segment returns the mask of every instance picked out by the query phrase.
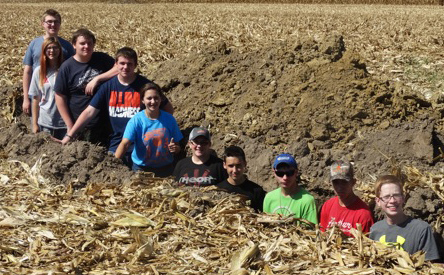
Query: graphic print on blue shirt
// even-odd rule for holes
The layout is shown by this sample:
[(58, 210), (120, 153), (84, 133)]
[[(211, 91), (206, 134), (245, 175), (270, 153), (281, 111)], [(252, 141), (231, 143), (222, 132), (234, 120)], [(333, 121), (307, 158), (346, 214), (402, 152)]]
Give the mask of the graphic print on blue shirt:
[(172, 160), (172, 156), (169, 152), (168, 147), (169, 139), (169, 135), (165, 133), (167, 132), (166, 128), (158, 128), (145, 133), (143, 136), (143, 143), (146, 148), (146, 153), (144, 163), (150, 163), (154, 167), (161, 165), (159, 164), (170, 163)]
[(114, 90), (110, 91), (109, 110), (109, 117), (126, 118), (131, 118), (140, 111), (140, 92), (127, 93), (121, 92)]

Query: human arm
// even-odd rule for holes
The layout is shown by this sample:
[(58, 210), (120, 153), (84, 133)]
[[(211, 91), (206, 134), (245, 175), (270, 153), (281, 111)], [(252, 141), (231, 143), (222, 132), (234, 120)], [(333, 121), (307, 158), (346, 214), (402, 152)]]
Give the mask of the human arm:
[(171, 116), (172, 120), (171, 124), (171, 128), (170, 128), (172, 133), (171, 135), (171, 139), (168, 145), (169, 152), (176, 154), (180, 153), (181, 149), (181, 147), (179, 143), (183, 138), (183, 136), (177, 123), (177, 122), (174, 117)]
[(62, 94), (56, 92), (55, 95), (55, 97), (57, 108), (59, 112), (67, 127), (68, 132), (73, 126), (73, 121), (69, 112), (69, 108), (66, 95), (62, 95)]
[(31, 80), (32, 76), (32, 66), (26, 65), (24, 67), (22, 83), (23, 91), (23, 101), (22, 108), (23, 112), (27, 114), (27, 115), (31, 115), (30, 109), (31, 105), (31, 102), (28, 94)]
[(263, 211), (263, 204), (266, 193), (261, 186), (260, 188), (255, 188), (254, 191), (253, 197), (251, 203), (252, 206), (256, 211), (261, 212)]
[(40, 97), (38, 96), (34, 96), (32, 100), (32, 132), (34, 133), (38, 133), (39, 131), (38, 121), (39, 115), (39, 107)]
[(39, 105), (42, 95), (42, 88), (39, 87), (40, 75), (40, 67), (37, 67), (34, 71), (31, 79), (29, 85), (28, 95), (27, 98), (31, 98), (31, 102), (32, 106), (31, 111), (32, 111), (31, 130), (33, 133), (37, 133), (39, 130), (38, 122), (40, 105), (39, 107)]
[(81, 130), (95, 117), (96, 117), (99, 112), (99, 110), (94, 107), (90, 105), (81, 113), (81, 114), (76, 121), (74, 125), (70, 128), (65, 136), (62, 141), (63, 146), (64, 145), (69, 142), (72, 138), (76, 136), (77, 133)]
[(426, 228), (424, 228), (422, 235), (420, 238), (419, 242), (420, 242), (418, 251), (419, 250), (421, 250), (425, 252), (425, 260), (431, 261), (438, 260), (440, 257), (437, 246), (436, 241), (434, 237), (433, 232), (430, 226), (427, 224)]
[(178, 154), (181, 150), (181, 148), (179, 144), (180, 143), (178, 143), (174, 141), (174, 137), (172, 138), (171, 139), (168, 145), (168, 147), (169, 151), (174, 154)]
[(184, 159), (183, 159), (177, 163), (175, 167), (173, 172), (173, 176), (175, 177), (176, 182), (178, 182), (178, 184), (181, 176), (181, 169)]
[(89, 95), (93, 95), (94, 89), (102, 82), (108, 80), (114, 76), (117, 75), (118, 71), (117, 67), (115, 64), (111, 69), (101, 74), (96, 76), (86, 85), (85, 90), (85, 94)]
[(322, 206), (320, 215), (319, 220), (320, 230), (323, 232), (325, 232), (328, 227), (329, 219), (330, 218), (329, 215), (329, 210), (331, 209), (327, 210), (327, 202), (325, 202)]
[(116, 150), (115, 155), (116, 158), (122, 158), (128, 150), (131, 144), (131, 141), (129, 139), (125, 138), (124, 137)]

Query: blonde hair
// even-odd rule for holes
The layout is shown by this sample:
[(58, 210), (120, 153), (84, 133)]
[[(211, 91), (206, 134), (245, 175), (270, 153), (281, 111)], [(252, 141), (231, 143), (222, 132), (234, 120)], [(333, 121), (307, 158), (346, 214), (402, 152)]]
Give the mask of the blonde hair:
[(40, 60), (40, 70), (39, 77), (40, 75), (39, 84), (40, 89), (42, 89), (46, 78), (47, 72), (47, 70), (49, 66), (49, 61), (46, 56), (46, 49), (49, 45), (54, 44), (59, 48), (59, 55), (56, 60), (55, 67), (56, 70), (58, 70), (63, 60), (63, 54), (62, 47), (60, 43), (56, 37), (49, 37), (44, 40), (42, 46)]
[(403, 182), (397, 177), (393, 175), (382, 175), (384, 176), (380, 176), (375, 183), (375, 191), (376, 197), (380, 198), (380, 193), (382, 185), (387, 184), (394, 184), (400, 187), (401, 193), (403, 196)]

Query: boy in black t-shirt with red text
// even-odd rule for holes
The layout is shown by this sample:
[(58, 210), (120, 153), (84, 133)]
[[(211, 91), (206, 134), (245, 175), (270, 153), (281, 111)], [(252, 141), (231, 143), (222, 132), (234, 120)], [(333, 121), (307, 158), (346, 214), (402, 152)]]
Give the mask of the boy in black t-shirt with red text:
[(231, 193), (235, 193), (247, 196), (251, 202), (251, 206), (257, 211), (262, 211), (263, 201), (266, 194), (262, 187), (248, 179), (245, 174), (246, 170), (247, 164), (244, 151), (240, 147), (236, 146), (230, 146), (225, 149), (224, 160), (224, 167), (227, 171), (228, 175), (228, 179), (222, 182), (217, 184), (218, 187), (227, 191)]
[(223, 167), (223, 161), (219, 158), (212, 154), (210, 133), (206, 128), (200, 127), (196, 127), (190, 132), (188, 144), (192, 151), (192, 156), (179, 161), (176, 166), (173, 174), (179, 184), (188, 186), (203, 187), (213, 185), (227, 179), (227, 174)]

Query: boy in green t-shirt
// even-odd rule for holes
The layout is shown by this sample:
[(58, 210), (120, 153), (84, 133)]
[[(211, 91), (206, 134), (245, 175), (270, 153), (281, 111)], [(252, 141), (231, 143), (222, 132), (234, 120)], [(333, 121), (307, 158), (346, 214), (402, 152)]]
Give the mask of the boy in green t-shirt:
[(279, 183), (280, 187), (268, 193), (264, 199), (263, 210), (266, 213), (275, 213), (287, 216), (293, 215), (296, 218), (304, 219), (315, 224), (318, 224), (316, 207), (314, 197), (303, 188), (298, 185), (298, 168), (295, 159), (289, 154), (281, 154), (276, 157), (272, 168), (277, 182)]

